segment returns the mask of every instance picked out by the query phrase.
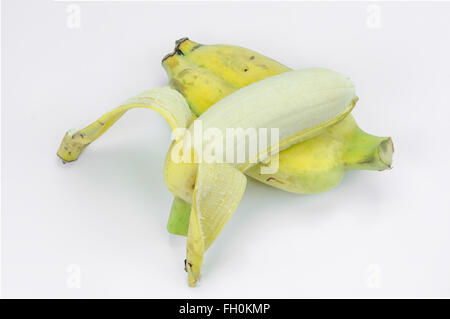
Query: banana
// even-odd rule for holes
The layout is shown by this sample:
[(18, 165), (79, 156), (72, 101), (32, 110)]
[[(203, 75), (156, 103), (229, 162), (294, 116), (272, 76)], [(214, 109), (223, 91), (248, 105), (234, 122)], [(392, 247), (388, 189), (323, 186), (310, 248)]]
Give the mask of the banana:
[[(232, 46), (204, 46), (185, 39), (178, 41), (175, 52), (164, 58), (163, 65), (169, 76), (169, 86), (147, 91), (125, 102), (84, 129), (67, 132), (57, 153), (66, 162), (76, 160), (86, 146), (99, 137), (128, 110), (138, 107), (143, 107), (155, 110), (167, 120), (173, 131), (173, 142), (166, 157), (164, 172), (166, 185), (175, 197), (167, 227), (170, 232), (187, 236), (185, 268), (190, 286), (195, 286), (199, 279), (205, 253), (217, 237), (238, 206), (246, 186), (246, 175), (284, 190), (299, 193), (313, 193), (327, 190), (339, 182), (346, 170), (353, 169), (383, 170), (391, 166), (393, 148), (391, 139), (370, 135), (359, 129), (350, 113), (357, 101), (353, 85), (348, 79), (333, 71), (316, 68), (293, 71), (279, 63), (250, 50)], [(229, 128), (255, 129), (258, 142), (264, 136), (259, 129), (276, 128), (279, 139), (271, 140), (269, 145), (259, 145), (256, 153), (251, 151), (246, 134), (240, 135), (229, 144), (225, 139)], [(214, 129), (220, 138), (195, 140), (198, 125), (206, 129)], [(223, 162), (223, 154), (232, 153), (244, 147), (243, 161), (234, 159)], [(271, 170), (273, 163), (278, 163), (278, 169)]]
[[(245, 172), (262, 162), (269, 164), (279, 151), (318, 135), (331, 126), (343, 120), (352, 110), (357, 100), (353, 85), (347, 78), (336, 72), (318, 68), (313, 68), (283, 73), (257, 82), (238, 90), (218, 102), (193, 122), (189, 107), (185, 99), (175, 90), (165, 87), (147, 91), (125, 102), (84, 129), (66, 134), (57, 153), (65, 161), (75, 160), (90, 142), (97, 138), (127, 111), (136, 107), (144, 107), (152, 109), (164, 116), (173, 130), (174, 139), (167, 158), (171, 164), (165, 169), (168, 176), (178, 176), (181, 187), (173, 188), (168, 185), (174, 196), (192, 204), (187, 233), (186, 268), (189, 286), (195, 286), (200, 277), (200, 271), (206, 250), (210, 247), (236, 209), (243, 195), (246, 185)], [(247, 135), (238, 135), (229, 140), (228, 135), (229, 129), (253, 130), (256, 137), (255, 141), (262, 142), (266, 128), (271, 128), (271, 138), (268, 144), (259, 143), (256, 152), (252, 152), (252, 144), (247, 142)], [(214, 138), (204, 138), (202, 131), (197, 130), (198, 126), (216, 133)], [(243, 147), (242, 160), (233, 156)], [(272, 140), (272, 134), (277, 137)], [(231, 153), (233, 157), (227, 157)]]
[[(244, 172), (249, 176), (261, 182), (285, 191), (302, 194), (309, 194), (325, 192), (338, 184), (348, 170), (383, 170), (391, 168), (392, 163), (393, 145), (391, 138), (374, 136), (361, 130), (350, 113), (345, 119), (328, 128), (324, 132), (313, 138), (292, 146), (279, 154), (279, 170), (272, 174), (260, 174), (262, 163)], [(181, 93), (186, 99), (193, 113), (198, 116), (204, 113), (209, 107), (240, 88), (274, 75), (290, 71), (291, 69), (263, 55), (245, 48), (229, 45), (202, 45), (186, 38), (177, 40), (174, 51), (163, 58), (162, 64), (169, 78), (169, 85)], [(175, 198), (167, 228), (173, 234), (183, 235), (187, 233), (188, 224), (181, 216), (190, 213), (190, 201), (195, 175), (192, 175), (187, 185), (183, 185), (179, 174), (167, 174), (174, 169), (170, 160), (166, 160), (164, 177), (169, 189), (175, 189), (184, 195), (180, 198)]]

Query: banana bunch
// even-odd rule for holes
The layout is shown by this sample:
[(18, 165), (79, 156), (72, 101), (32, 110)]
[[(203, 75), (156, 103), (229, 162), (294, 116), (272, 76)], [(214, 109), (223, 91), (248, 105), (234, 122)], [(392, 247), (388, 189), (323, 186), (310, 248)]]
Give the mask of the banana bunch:
[[(329, 127), (322, 134), (292, 146), (276, 155), (279, 159), (279, 169), (273, 173), (260, 174), (262, 163), (255, 166), (246, 171), (247, 175), (261, 182), (285, 191), (302, 194), (308, 194), (324, 192), (337, 185), (348, 170), (384, 170), (390, 168), (392, 163), (393, 146), (391, 138), (374, 136), (359, 129), (351, 113), (341, 121)], [(194, 114), (199, 116), (217, 102), (240, 88), (268, 77), (290, 71), (291, 69), (271, 59), (251, 50), (231, 45), (202, 45), (185, 38), (177, 41), (174, 51), (163, 59), (162, 64), (168, 75), (170, 86), (182, 94), (185, 98)], [(187, 235), (189, 215), (191, 206), (180, 198), (175, 198), (172, 207), (167, 227), (170, 234)], [(173, 170), (171, 161), (166, 159), (165, 180), (169, 188), (182, 185), (177, 174), (172, 175), (166, 173)], [(186, 186), (186, 197), (190, 198), (191, 190)]]
[[(137, 107), (153, 109), (166, 119), (173, 131), (173, 141), (166, 158), (164, 173), (166, 185), (175, 197), (168, 223), (169, 232), (187, 235), (187, 250), (185, 264), (190, 286), (195, 286), (200, 277), (200, 271), (205, 253), (236, 209), (246, 187), (246, 175), (283, 190), (300, 193), (314, 193), (324, 191), (337, 184), (347, 169), (369, 169), (382, 170), (390, 167), (393, 149), (391, 139), (372, 136), (361, 131), (349, 114), (357, 102), (354, 87), (348, 78), (334, 71), (316, 68), (293, 71), (275, 61), (249, 50), (233, 46), (203, 46), (183, 38), (177, 42), (175, 51), (164, 58), (163, 65), (169, 76), (170, 86), (150, 90), (130, 99), (81, 130), (66, 132), (57, 155), (66, 162), (76, 160), (86, 146), (99, 137), (127, 111)], [(245, 134), (239, 134), (228, 140), (229, 130), (244, 130)], [(254, 149), (249, 141), (258, 141), (258, 147)], [(270, 129), (270, 141), (267, 143), (267, 130)]]

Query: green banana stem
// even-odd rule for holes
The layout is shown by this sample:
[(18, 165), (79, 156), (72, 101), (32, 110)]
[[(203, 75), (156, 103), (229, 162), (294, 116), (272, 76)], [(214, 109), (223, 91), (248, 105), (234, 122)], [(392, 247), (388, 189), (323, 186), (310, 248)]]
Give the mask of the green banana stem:
[(191, 209), (191, 205), (187, 203), (181, 199), (176, 196), (173, 201), (168, 222), (167, 227), (168, 232), (176, 235), (187, 236), (189, 225), (190, 213)]
[(392, 139), (389, 137), (379, 137), (368, 134), (358, 128), (358, 131), (354, 134), (351, 137), (345, 144), (344, 159), (344, 165), (349, 170), (375, 170), (380, 171), (392, 168), (392, 160), (394, 149)]

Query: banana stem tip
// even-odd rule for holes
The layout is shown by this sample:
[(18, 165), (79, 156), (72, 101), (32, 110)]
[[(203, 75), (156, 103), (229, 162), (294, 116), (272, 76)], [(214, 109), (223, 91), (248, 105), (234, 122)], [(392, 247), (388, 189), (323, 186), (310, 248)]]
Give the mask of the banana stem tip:
[(381, 142), (378, 150), (380, 151), (378, 153), (380, 161), (383, 163), (390, 169), (392, 168), (392, 161), (394, 150), (394, 146), (391, 138), (387, 138), (387, 139)]

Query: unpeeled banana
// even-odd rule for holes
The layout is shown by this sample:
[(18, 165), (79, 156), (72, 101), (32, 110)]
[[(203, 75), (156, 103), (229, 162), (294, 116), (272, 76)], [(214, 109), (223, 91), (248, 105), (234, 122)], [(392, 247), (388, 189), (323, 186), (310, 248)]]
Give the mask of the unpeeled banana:
[[(185, 68), (171, 77), (170, 85), (177, 90), (166, 87), (147, 91), (127, 101), (82, 130), (67, 132), (57, 153), (65, 161), (72, 161), (78, 158), (83, 149), (102, 134), (127, 111), (135, 107), (152, 108), (165, 117), (173, 130), (174, 141), (168, 152), (165, 168), (165, 178), (168, 188), (176, 196), (169, 223), (180, 228), (179, 233), (186, 230), (185, 224), (189, 219), (186, 266), (190, 285), (194, 286), (200, 277), (200, 270), (205, 252), (215, 239), (238, 205), (246, 185), (245, 173), (269, 183), (272, 178), (283, 178), (278, 175), (263, 176), (261, 172), (279, 159), (279, 171), (284, 164), (288, 169), (283, 170), (286, 180), (299, 171), (294, 163), (301, 152), (316, 152), (319, 162), (321, 156), (332, 157), (322, 162), (341, 162), (347, 153), (349, 158), (356, 158), (361, 168), (368, 163), (358, 161), (363, 155), (377, 163), (379, 170), (390, 166), (389, 139), (379, 140), (360, 137), (363, 133), (355, 129), (356, 125), (348, 115), (357, 101), (353, 85), (348, 79), (333, 71), (317, 68), (292, 71), (278, 63), (255, 53), (249, 56), (241, 55), (252, 51), (230, 46), (209, 51), (202, 51), (208, 46), (199, 46), (193, 42), (186, 40), (178, 43), (176, 52), (165, 59), (166, 70), (175, 70), (176, 65), (167, 68), (167, 63), (182, 54), (187, 63), (195, 66), (191, 82), (187, 75), (191, 71)], [(273, 141), (251, 156), (245, 136), (238, 137), (230, 146), (223, 139), (228, 128), (278, 128), (279, 140)], [(222, 146), (218, 148), (216, 144), (200, 138), (200, 146), (191, 144), (198, 122), (207, 128), (216, 129), (221, 133)], [(205, 155), (224, 154), (237, 149), (239, 145), (244, 146), (246, 156), (243, 162), (233, 161), (225, 163), (217, 160), (210, 162), (203, 160)], [(287, 154), (294, 162), (283, 160), (283, 153), (306, 143), (299, 152)], [(315, 188), (313, 175), (302, 189), (326, 189), (323, 185)], [(247, 62), (246, 67), (239, 69), (245, 59), (256, 62), (255, 68), (260, 68), (252, 74), (253, 64)], [(192, 203), (190, 214), (178, 215), (172, 213), (189, 209)], [(310, 143), (324, 135), (331, 139)], [(190, 108), (200, 117), (194, 121)], [(315, 157), (304, 156), (307, 164)], [(225, 52), (218, 57), (214, 57), (215, 52)], [(330, 141), (336, 142), (329, 152)], [(292, 192), (290, 181), (285, 187)], [(316, 150), (316, 142), (323, 145)], [(248, 76), (239, 76), (243, 71)], [(315, 174), (320, 177), (320, 168)], [(186, 162), (186, 158), (197, 160)], [(327, 169), (322, 174), (330, 174)], [(185, 76), (179, 76), (184, 70)]]

